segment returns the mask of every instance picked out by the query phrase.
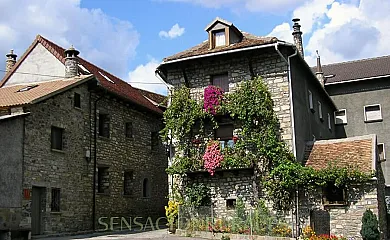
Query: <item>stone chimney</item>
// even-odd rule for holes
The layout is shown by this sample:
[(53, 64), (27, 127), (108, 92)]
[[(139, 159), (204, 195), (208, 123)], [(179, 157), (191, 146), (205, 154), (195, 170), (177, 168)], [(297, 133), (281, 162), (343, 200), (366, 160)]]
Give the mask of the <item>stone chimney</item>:
[(318, 50), (316, 51), (317, 55), (317, 61), (316, 76), (317, 78), (320, 82), (323, 87), (325, 84), (325, 80), (324, 75), (321, 64), (320, 60), (320, 56), (318, 52)]
[(78, 61), (77, 56), (79, 53), (79, 51), (74, 48), (73, 45), (69, 48), (70, 49), (65, 50), (65, 77), (68, 78), (78, 76)]
[(17, 55), (15, 54), (14, 53), (12, 48), (10, 51), (10, 53), (6, 54), (7, 59), (6, 60), (6, 67), (5, 71), (8, 72), (12, 69), (16, 62)]
[(300, 19), (298, 18), (294, 18), (292, 21), (294, 22), (293, 27), (293, 33), (292, 33), (294, 40), (294, 42), (298, 50), (302, 57), (304, 57), (303, 45), (302, 38), (301, 25), (299, 23)]

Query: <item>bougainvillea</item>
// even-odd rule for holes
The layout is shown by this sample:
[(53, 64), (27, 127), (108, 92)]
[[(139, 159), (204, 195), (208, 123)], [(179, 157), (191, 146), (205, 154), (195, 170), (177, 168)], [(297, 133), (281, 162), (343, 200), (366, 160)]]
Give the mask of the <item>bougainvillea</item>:
[(209, 85), (211, 86), (206, 87), (204, 91), (204, 109), (208, 112), (214, 115), (217, 113), (218, 108), (220, 105), (222, 101), (223, 97), (223, 90), (220, 88), (215, 86)]
[(216, 167), (220, 167), (221, 163), (224, 159), (224, 157), (220, 150), (220, 146), (218, 141), (210, 141), (206, 149), (205, 153), (203, 157), (204, 163), (204, 168), (212, 175), (214, 175)]

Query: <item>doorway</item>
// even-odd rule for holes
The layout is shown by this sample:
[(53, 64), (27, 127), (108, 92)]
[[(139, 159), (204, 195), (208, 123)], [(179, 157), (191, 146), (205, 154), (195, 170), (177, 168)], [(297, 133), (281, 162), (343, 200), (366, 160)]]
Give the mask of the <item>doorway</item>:
[(42, 234), (42, 217), (45, 207), (45, 198), (46, 188), (42, 187), (37, 187), (33, 186), (32, 189), (32, 195), (31, 214), (32, 220), (31, 225), (32, 235), (37, 235)]

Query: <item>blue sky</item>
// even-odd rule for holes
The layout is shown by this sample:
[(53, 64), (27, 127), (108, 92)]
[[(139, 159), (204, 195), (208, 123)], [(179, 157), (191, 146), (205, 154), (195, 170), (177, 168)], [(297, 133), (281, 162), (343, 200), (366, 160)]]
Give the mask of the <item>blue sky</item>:
[(316, 57), (315, 51), (319, 50), (323, 64), (390, 54), (388, 43), (390, 39), (390, 33), (387, 29), (390, 24), (390, 0), (210, 0), (17, 0), (0, 0), (0, 8), (3, 12), (0, 16), (0, 38), (3, 42), (0, 46), (0, 53), (3, 57), (12, 47), (20, 57), (38, 33), (66, 48), (72, 44), (81, 52), (81, 56), (129, 82), (134, 86), (161, 93), (166, 93), (165, 87), (154, 75), (154, 71), (163, 58), (198, 44), (207, 38), (204, 27), (217, 16), (234, 23), (240, 30), (261, 36), (273, 35), (282, 40), (292, 42), (291, 18), (300, 17), (304, 40), (305, 58), (309, 65), (313, 65)]

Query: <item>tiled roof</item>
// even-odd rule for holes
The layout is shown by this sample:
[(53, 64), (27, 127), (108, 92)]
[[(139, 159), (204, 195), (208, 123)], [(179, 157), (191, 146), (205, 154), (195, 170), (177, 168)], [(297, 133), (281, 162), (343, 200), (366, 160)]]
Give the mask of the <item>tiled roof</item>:
[[(326, 65), (321, 65), (325, 76), (334, 74), (335, 76), (331, 78), (327, 78), (326, 84), (333, 83), (340, 83), (345, 81), (376, 77), (390, 75), (390, 56), (383, 56), (381, 57), (371, 58), (354, 61), (345, 62), (337, 63)], [(315, 73), (316, 69), (317, 68), (313, 67), (312, 69)]]
[(305, 154), (306, 165), (318, 170), (326, 168), (330, 165), (333, 167), (354, 167), (366, 173), (370, 173), (375, 170), (376, 152), (376, 135), (366, 135), (364, 136), (330, 140), (324, 140), (307, 143)]
[(151, 92), (142, 89), (138, 89), (141, 93), (142, 95), (156, 103), (158, 105), (162, 106), (166, 106), (166, 104), (167, 96), (165, 96)]
[(243, 32), (243, 38), (240, 42), (232, 44), (228, 46), (211, 49), (209, 47), (209, 41), (207, 40), (189, 49), (165, 58), (163, 61), (166, 62), (183, 58), (203, 55), (213, 53), (225, 51), (229, 50), (245, 48), (255, 46), (268, 44), (275, 43), (279, 40), (275, 37), (260, 37), (256, 36)]
[[(129, 84), (117, 77), (111, 74), (91, 63), (87, 61), (82, 58), (78, 57), (79, 63), (98, 79), (102, 87), (106, 88), (109, 91), (129, 100), (134, 103), (147, 109), (157, 113), (162, 114), (162, 111), (143, 96), (138, 89), (134, 88)], [(0, 83), (0, 88), (7, 80), (17, 69), (20, 64), (28, 55), (36, 45), (36, 44), (40, 43), (60, 61), (65, 64), (65, 55), (64, 53), (65, 49), (50, 41), (42, 36), (38, 35), (34, 42), (17, 62), (10, 72), (8, 72)]]
[(0, 88), (0, 107), (6, 107), (17, 106), (34, 103), (59, 93), (71, 87), (78, 85), (87, 81), (94, 77), (91, 75), (85, 75), (79, 77), (62, 79), (60, 80), (49, 81), (38, 83), (8, 86)]

